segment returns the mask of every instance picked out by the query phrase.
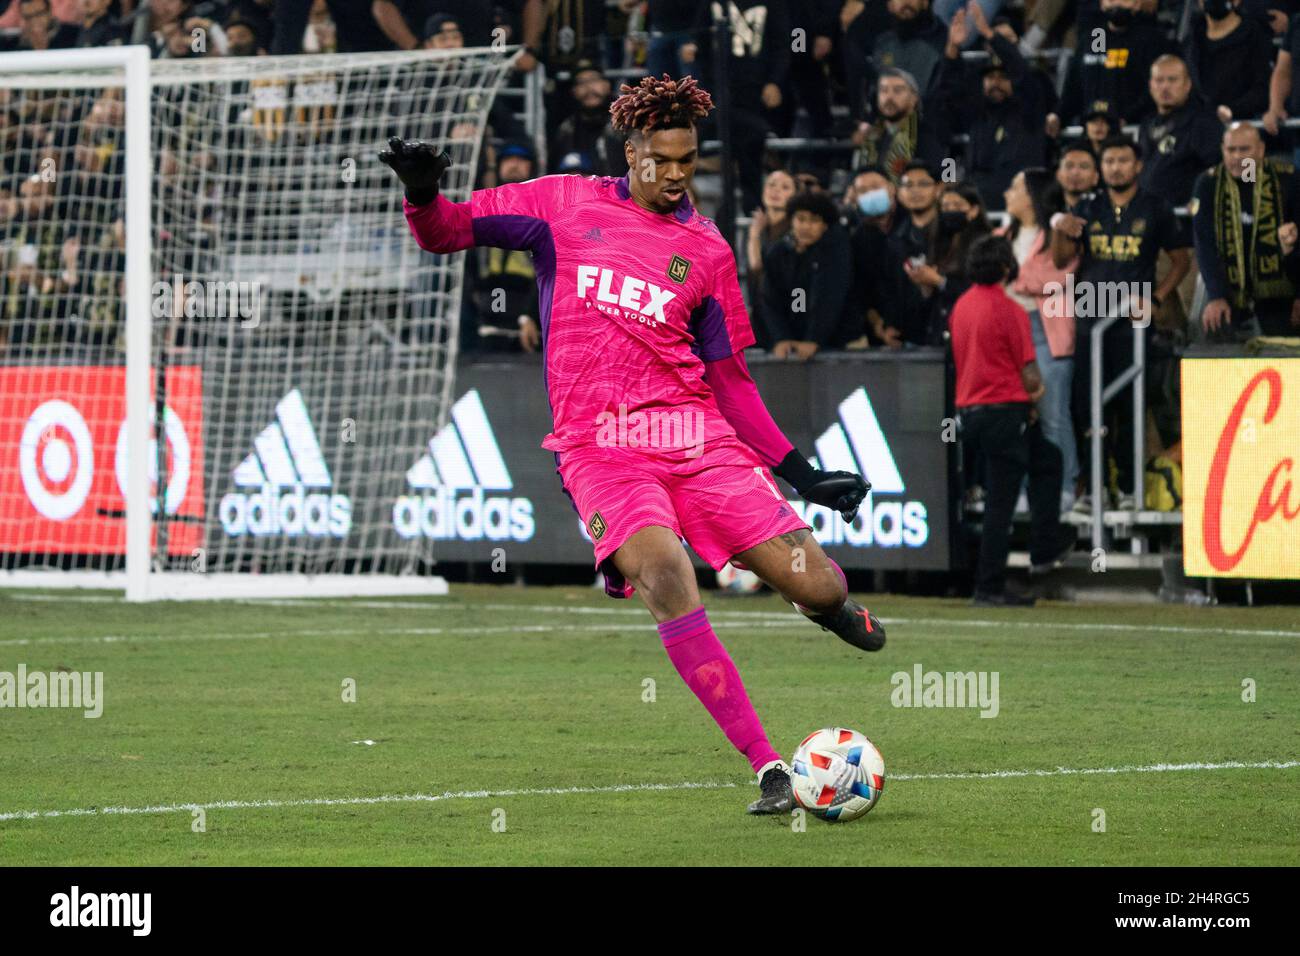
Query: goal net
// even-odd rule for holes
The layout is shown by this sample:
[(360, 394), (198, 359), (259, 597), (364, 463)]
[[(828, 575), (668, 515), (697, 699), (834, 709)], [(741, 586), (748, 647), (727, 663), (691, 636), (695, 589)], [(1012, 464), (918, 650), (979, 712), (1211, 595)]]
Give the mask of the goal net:
[(497, 49), (150, 61), (142, 47), (0, 55), (0, 582), (19, 585), (123, 587), (131, 599), (241, 595), (420, 593), (443, 590), (429, 536), (403, 534), (394, 521), (394, 502), (450, 413), (463, 274), (462, 255), (429, 256), (409, 239), (401, 209), (401, 186), (376, 156), (390, 135), (444, 143), (453, 158), (442, 192), (455, 201), (469, 197), (488, 111), (513, 59)]

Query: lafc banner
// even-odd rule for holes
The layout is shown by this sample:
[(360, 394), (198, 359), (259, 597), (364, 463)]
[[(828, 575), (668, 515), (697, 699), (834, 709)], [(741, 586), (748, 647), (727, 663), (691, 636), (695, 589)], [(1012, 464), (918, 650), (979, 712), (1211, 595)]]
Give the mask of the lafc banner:
[(1300, 453), (1300, 359), (1189, 359), (1182, 362), (1184, 473), (1184, 562), (1187, 575), (1251, 578), (1300, 578), (1300, 471), (1295, 462)]

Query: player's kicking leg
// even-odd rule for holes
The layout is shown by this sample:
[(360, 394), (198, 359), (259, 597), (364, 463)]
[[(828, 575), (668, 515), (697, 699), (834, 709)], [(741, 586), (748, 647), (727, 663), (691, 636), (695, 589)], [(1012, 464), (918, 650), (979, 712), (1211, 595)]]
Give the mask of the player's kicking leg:
[(761, 797), (747, 808), (751, 814), (789, 813), (793, 807), (793, 794), (785, 764), (770, 743), (751, 704), (736, 667), (708, 621), (696, 583), (693, 567), (676, 533), (667, 527), (649, 526), (635, 532), (611, 555), (620, 573), (633, 585), (657, 622), (669, 659), (738, 751), (748, 759), (759, 778)]
[(842, 570), (822, 549), (808, 529), (802, 528), (775, 536), (734, 556), (733, 560), (755, 572), (759, 577), (793, 603), (799, 611), (815, 623), (832, 632), (848, 643), (864, 651), (878, 651), (885, 645), (885, 631), (880, 621), (863, 606), (848, 596), (847, 582)]

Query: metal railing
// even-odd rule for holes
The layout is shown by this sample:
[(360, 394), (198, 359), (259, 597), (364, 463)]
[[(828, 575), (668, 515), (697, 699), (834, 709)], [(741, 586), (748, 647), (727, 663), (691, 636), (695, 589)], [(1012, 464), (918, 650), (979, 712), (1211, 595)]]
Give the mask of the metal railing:
[(1116, 315), (1099, 320), (1090, 331), (1090, 429), (1089, 438), (1091, 449), (1089, 485), (1092, 507), (1091, 514), (1092, 548), (1104, 548), (1104, 470), (1103, 439), (1105, 432), (1103, 421), (1104, 406), (1131, 385), (1133, 393), (1134, 510), (1141, 510), (1144, 494), (1145, 402), (1145, 325), (1133, 324), (1133, 362), (1121, 371), (1110, 383), (1103, 385), (1103, 337), (1108, 328), (1125, 317)]

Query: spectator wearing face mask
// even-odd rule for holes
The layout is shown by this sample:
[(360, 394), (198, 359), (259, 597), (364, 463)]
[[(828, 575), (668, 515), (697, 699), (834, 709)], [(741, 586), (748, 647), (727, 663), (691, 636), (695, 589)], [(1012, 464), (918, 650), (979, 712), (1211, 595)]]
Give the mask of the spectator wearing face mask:
[(1269, 100), (1269, 87), (1274, 50), (1270, 30), (1256, 19), (1242, 16), (1240, 0), (1199, 0), (1204, 16), (1194, 21), (1185, 48), (1185, 55), (1194, 87), (1215, 110), (1220, 123), (1229, 123), (1235, 118), (1252, 119), (1267, 111)]
[(959, 184), (944, 190), (939, 202), (937, 228), (933, 234), (930, 253), (925, 262), (904, 261), (904, 272), (926, 301), (925, 334), (927, 345), (941, 345), (947, 318), (953, 304), (971, 285), (965, 271), (968, 251), (976, 241), (991, 231), (985, 215), (984, 203), (978, 189), (970, 184)]
[(843, 213), (850, 230), (851, 282), (849, 308), (864, 320), (876, 342), (892, 348), (901, 348), (904, 341), (903, 333), (892, 317), (903, 314), (904, 303), (919, 304), (919, 295), (905, 275), (902, 265), (889, 243), (888, 236), (893, 226), (896, 206), (896, 187), (881, 173), (873, 169), (856, 174), (846, 192)]

